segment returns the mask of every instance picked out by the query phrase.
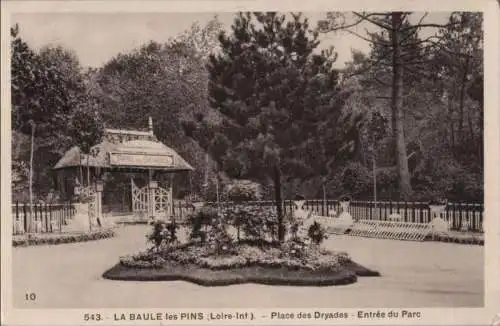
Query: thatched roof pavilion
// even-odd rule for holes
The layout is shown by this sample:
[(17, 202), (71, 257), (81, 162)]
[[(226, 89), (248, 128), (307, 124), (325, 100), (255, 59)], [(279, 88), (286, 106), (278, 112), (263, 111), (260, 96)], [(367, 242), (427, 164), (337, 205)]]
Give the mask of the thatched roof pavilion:
[[(149, 187), (157, 187), (157, 183), (153, 179), (153, 172), (166, 173), (173, 173), (194, 170), (192, 166), (173, 149), (160, 142), (154, 134), (151, 117), (149, 119), (149, 131), (110, 129), (105, 129), (101, 142), (92, 147), (90, 152), (94, 155), (88, 155), (82, 152), (78, 146), (73, 147), (65, 153), (53, 168), (57, 175), (58, 188), (64, 193), (70, 196), (73, 194), (73, 188), (79, 184), (85, 184), (85, 179), (90, 181), (90, 174), (96, 180), (100, 180), (102, 173), (124, 172), (143, 173), (149, 173)], [(84, 179), (84, 172), (88, 173)], [(154, 200), (152, 194), (149, 199)], [(154, 206), (153, 202), (148, 206)]]
[(127, 130), (105, 129), (103, 140), (98, 144), (91, 148), (98, 153), (95, 157), (81, 152), (77, 145), (66, 152), (53, 168), (55, 170), (70, 168), (86, 167), (99, 168), (107, 170), (122, 169), (142, 171), (151, 169), (166, 172), (193, 171), (193, 167), (188, 163), (173, 149), (158, 141), (152, 132), (131, 131)]

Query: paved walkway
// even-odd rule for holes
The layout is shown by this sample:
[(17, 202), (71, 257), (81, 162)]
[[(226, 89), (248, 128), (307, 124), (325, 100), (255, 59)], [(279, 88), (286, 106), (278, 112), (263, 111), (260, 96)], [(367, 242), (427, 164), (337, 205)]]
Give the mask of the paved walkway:
[[(13, 249), (13, 280), (14, 306), (20, 308), (162, 308), (181, 308), (196, 307), (200, 308), (247, 307), (263, 308), (280, 307), (296, 308), (301, 307), (475, 307), (483, 306), (483, 247), (433, 242), (423, 243), (338, 236), (333, 236), (324, 244), (332, 249), (348, 251), (355, 261), (383, 273), (381, 278), (359, 278), (358, 282), (352, 285), (332, 287), (303, 287), (271, 286), (250, 284), (208, 288), (185, 282), (131, 282), (106, 280), (101, 278), (103, 272), (117, 263), (120, 256), (133, 253), (145, 248), (145, 235), (148, 230), (145, 225), (121, 227), (116, 238), (90, 242), (52, 246), (38, 246)], [(37, 293), (37, 300), (33, 302), (24, 301), (26, 292)]]

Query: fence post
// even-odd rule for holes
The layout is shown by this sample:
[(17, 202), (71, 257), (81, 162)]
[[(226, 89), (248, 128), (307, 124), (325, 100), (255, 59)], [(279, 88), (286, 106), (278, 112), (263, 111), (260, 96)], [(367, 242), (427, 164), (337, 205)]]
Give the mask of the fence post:
[(476, 206), (474, 203), (473, 206), (471, 208), (471, 216), (472, 214), (471, 221), (471, 227), (473, 231), (477, 231), (476, 222)]
[(451, 211), (452, 217), (451, 215), (452, 223), (452, 229), (455, 230), (457, 226), (456, 211), (456, 203), (451, 203), (452, 213)]
[(480, 232), (484, 232), (483, 228), (484, 214), (483, 215), (484, 209), (484, 204), (483, 204), (479, 206), (480, 211), (479, 212), (479, 229), (482, 231)]
[(47, 203), (43, 204), (40, 205), (45, 206), (44, 208), (45, 212), (45, 231), (48, 232), (49, 232), (48, 215), (47, 209), (48, 209)]
[(23, 203), (23, 212), (24, 222), (24, 226), (25, 232), (29, 232), (28, 218), (27, 215), (26, 205), (27, 204)]
[(33, 223), (34, 223), (35, 232), (38, 232), (38, 230), (36, 230), (36, 229), (38, 222), (37, 206), (36, 202), (33, 207), (34, 217)]
[(408, 208), (408, 203), (405, 199), (404, 204), (404, 221), (407, 222), (408, 222), (408, 216), (407, 212)]
[(415, 208), (416, 204), (414, 203), (413, 202), (411, 209), (411, 222), (414, 223), (415, 221)]
[(64, 205), (62, 205), (61, 209), (58, 209), (58, 220), (59, 228), (59, 232), (62, 233), (62, 229), (64, 213)]
[(16, 221), (19, 221), (19, 204), (17, 200), (16, 201)]
[(52, 226), (53, 224), (52, 225), (53, 217), (53, 206), (51, 206), (53, 205), (49, 206), (49, 214), (50, 222), (51, 232), (53, 232), (54, 231)]
[(461, 230), (463, 222), (463, 206), (461, 202), (459, 202), (458, 205), (459, 205), (458, 210), (459, 208), (459, 217), (458, 226), (458, 230)]

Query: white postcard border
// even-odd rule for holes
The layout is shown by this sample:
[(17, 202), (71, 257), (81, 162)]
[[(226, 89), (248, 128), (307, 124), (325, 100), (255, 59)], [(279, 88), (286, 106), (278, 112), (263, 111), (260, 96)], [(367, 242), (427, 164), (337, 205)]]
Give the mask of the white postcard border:
[[(408, 324), (419, 325), (491, 325), (495, 314), (500, 313), (500, 224), (499, 156), (500, 151), (499, 76), (499, 14), (498, 3), (494, 1), (391, 1), (377, 2), (365, 0), (337, 1), (325, 0), (269, 2), (261, 1), (125, 1), (110, 0), (106, 1), (2, 1), (2, 62), (1, 137), (2, 141), (1, 190), (2, 196), (1, 219), (2, 233), (1, 242), (2, 264), (1, 268), (2, 296), (2, 322), (8, 325), (63, 325), (78, 324), (82, 325), (99, 324), (103, 325), (148, 324), (148, 322), (114, 321), (113, 314), (150, 312), (159, 313), (180, 313), (184, 311), (209, 313), (221, 310), (209, 309), (62, 309), (12, 309), (11, 260), (11, 237), (10, 186), (10, 107), (9, 40), (10, 14), (17, 12), (215, 12), (246, 10), (315, 11), (331, 10), (394, 10), (403, 8), (418, 11), (443, 11), (464, 9), (470, 11), (484, 11), (485, 37), (485, 148), (485, 222), (485, 308), (408, 308), (407, 310), (421, 312), (422, 317), (417, 319), (363, 319), (351, 318), (343, 320), (275, 320), (258, 318), (249, 323), (256, 324), (348, 324), (371, 325), (379, 324), (394, 325)], [(82, 320), (85, 313), (99, 313), (108, 318), (104, 321), (96, 322)], [(259, 316), (271, 314), (271, 309), (231, 309), (225, 311), (248, 311)], [(345, 312), (355, 315), (359, 309), (315, 309), (325, 312)], [(283, 312), (315, 311), (313, 309), (274, 309)], [(385, 308), (381, 309), (362, 309), (366, 311), (377, 311), (404, 310), (399, 308)], [(214, 324), (236, 324), (235, 321), (222, 321)], [(197, 323), (196, 321), (178, 321), (174, 324)], [(150, 324), (159, 324), (157, 320)]]

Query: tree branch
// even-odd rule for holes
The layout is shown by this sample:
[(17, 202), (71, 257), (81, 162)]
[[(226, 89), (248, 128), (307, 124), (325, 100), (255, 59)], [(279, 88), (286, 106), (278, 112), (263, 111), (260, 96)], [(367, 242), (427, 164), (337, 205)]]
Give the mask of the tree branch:
[(425, 12), (424, 14), (420, 19), (416, 25), (421, 25), (424, 19), (428, 16), (428, 12)]
[(349, 75), (345, 77), (345, 79), (350, 78), (357, 75), (362, 74), (368, 71), (377, 64), (381, 62), (388, 55), (392, 52), (392, 48), (389, 49), (389, 50), (385, 52), (376, 60), (372, 62), (369, 66), (353, 72)]
[(428, 23), (426, 24), (421, 24), (409, 26), (404, 28), (400, 29), (401, 32), (409, 31), (410, 30), (422, 28), (426, 27), (441, 28), (445, 28), (453, 26), (458, 24), (460, 23), (452, 23), (443, 25), (441, 24)]
[(355, 32), (348, 29), (345, 29), (345, 31), (353, 35), (357, 36), (357, 37), (373, 44), (384, 46), (388, 46), (389, 45), (388, 43), (378, 42), (371, 39), (365, 37)]
[(473, 56), (469, 54), (458, 52), (452, 51), (443, 47), (443, 45), (437, 42), (436, 42), (429, 40), (429, 42), (438, 47), (444, 52), (445, 52), (452, 55), (461, 56), (467, 58), (472, 58)]
[(402, 68), (414, 74), (421, 75), (419, 76), (423, 77), (434, 80), (433, 79), (435, 78), (435, 76), (430, 75), (426, 74), (421, 71), (418, 71), (409, 67), (408, 65), (401, 65)]
[(372, 19), (370, 19), (371, 16), (375, 16), (377, 14), (373, 14), (363, 15), (356, 12), (353, 12), (353, 14), (359, 17), (362, 21), (365, 20), (383, 29), (388, 30), (392, 30), (392, 27), (391, 26), (380, 23)]

